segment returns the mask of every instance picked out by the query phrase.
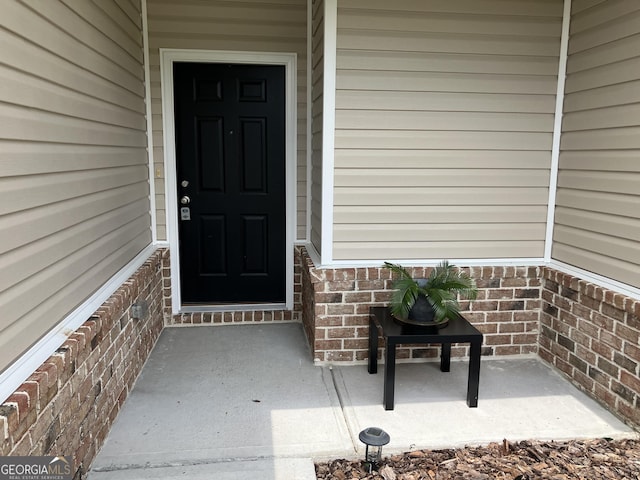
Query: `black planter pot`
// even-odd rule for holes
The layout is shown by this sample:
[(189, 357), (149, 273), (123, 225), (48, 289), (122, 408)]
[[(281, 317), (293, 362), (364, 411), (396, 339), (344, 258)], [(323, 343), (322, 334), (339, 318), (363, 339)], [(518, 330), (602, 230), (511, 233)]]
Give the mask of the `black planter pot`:
[(434, 311), (431, 304), (427, 298), (427, 297), (423, 295), (419, 295), (416, 300), (408, 315), (408, 320), (415, 322), (428, 323), (434, 323), (435, 312)]
[(427, 297), (423, 295), (419, 295), (417, 298), (406, 319), (395, 318), (401, 323), (411, 325), (435, 327), (441, 328), (447, 325), (449, 320), (446, 318), (441, 321), (435, 321), (435, 313)]

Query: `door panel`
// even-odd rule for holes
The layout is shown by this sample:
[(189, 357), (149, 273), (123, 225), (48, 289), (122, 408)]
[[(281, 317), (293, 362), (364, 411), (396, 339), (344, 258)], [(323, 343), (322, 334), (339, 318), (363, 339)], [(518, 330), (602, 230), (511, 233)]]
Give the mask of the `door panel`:
[(268, 217), (253, 215), (243, 217), (243, 233), (242, 237), (245, 241), (244, 250), (244, 272), (254, 274), (268, 274), (268, 253), (265, 248), (268, 243), (267, 232), (268, 234)]
[(179, 232), (182, 300), (187, 304), (246, 303), (284, 303), (286, 286), (285, 199), (285, 80), (284, 66), (174, 63), (174, 91), (176, 128), (177, 188), (180, 209), (189, 208), (188, 215), (182, 210)]
[(242, 188), (244, 192), (261, 193), (266, 194), (267, 190), (265, 182), (266, 164), (266, 144), (265, 140), (266, 130), (265, 119), (260, 118), (254, 119), (244, 118), (240, 120), (240, 143), (239, 160), (241, 164)]
[(201, 172), (201, 187), (203, 191), (218, 192), (224, 192), (224, 149), (223, 120), (220, 118), (196, 118), (198, 138), (196, 140), (199, 146), (198, 156), (197, 159), (207, 159), (200, 164)]
[(201, 225), (200, 230), (200, 238), (197, 244), (199, 248), (198, 257), (198, 262), (200, 266), (199, 275), (217, 275), (224, 274), (226, 268), (225, 263), (226, 253), (227, 249), (225, 240), (227, 237), (225, 217), (221, 215), (200, 215), (200, 221)]

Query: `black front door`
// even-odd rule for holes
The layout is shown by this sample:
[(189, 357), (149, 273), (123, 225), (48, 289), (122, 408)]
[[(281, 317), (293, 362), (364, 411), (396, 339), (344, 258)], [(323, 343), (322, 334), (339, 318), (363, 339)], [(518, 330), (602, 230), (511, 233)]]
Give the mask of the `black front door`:
[(285, 66), (278, 66), (196, 63), (174, 63), (174, 87), (180, 258), (181, 296), (184, 304), (247, 303), (284, 303), (286, 280), (285, 197)]

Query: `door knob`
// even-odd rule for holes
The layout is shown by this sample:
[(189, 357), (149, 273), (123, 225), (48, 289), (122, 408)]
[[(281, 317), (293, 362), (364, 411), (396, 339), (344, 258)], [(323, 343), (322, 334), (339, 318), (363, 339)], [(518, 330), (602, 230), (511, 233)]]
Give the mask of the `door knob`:
[(190, 202), (190, 197), (188, 196), (184, 196), (180, 199), (180, 203), (183, 205), (188, 205)]

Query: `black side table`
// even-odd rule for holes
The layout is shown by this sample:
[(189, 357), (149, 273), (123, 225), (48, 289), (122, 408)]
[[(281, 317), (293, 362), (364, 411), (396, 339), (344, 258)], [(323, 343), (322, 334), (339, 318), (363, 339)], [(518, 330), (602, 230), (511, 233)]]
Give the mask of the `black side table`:
[(451, 343), (470, 343), (470, 355), (468, 379), (467, 400), (468, 407), (477, 407), (478, 398), (481, 346), (484, 335), (461, 316), (449, 321), (448, 325), (442, 328), (407, 325), (398, 323), (390, 313), (388, 307), (371, 307), (370, 312), (368, 373), (373, 374), (377, 373), (378, 328), (382, 329), (382, 334), (386, 341), (385, 358), (384, 389), (383, 403), (386, 410), (394, 410), (394, 395), (396, 352), (396, 345), (401, 344), (442, 344), (440, 368), (442, 372), (450, 372)]

